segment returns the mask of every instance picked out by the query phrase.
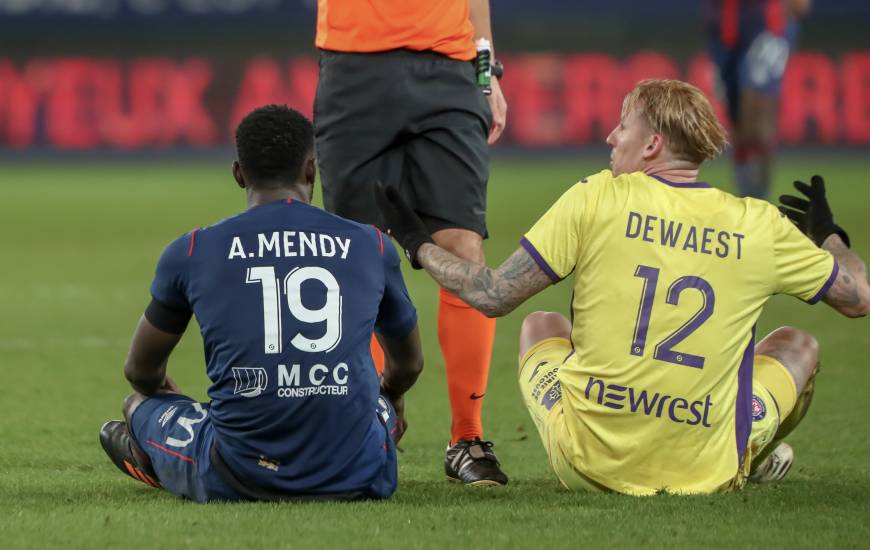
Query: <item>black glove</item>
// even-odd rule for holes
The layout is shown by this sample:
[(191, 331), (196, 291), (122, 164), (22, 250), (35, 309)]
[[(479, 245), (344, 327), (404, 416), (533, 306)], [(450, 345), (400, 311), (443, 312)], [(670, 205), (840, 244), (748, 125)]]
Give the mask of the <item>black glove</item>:
[(838, 234), (846, 245), (850, 247), (850, 240), (847, 233), (839, 226), (834, 223), (833, 215), (827, 200), (824, 179), (818, 175), (814, 175), (811, 180), (811, 185), (798, 181), (794, 181), (794, 187), (808, 198), (806, 199), (790, 195), (784, 195), (780, 196), (781, 205), (778, 209), (793, 221), (801, 231), (808, 236), (819, 246), (832, 234)]
[(383, 216), (384, 224), (383, 230), (398, 241), (414, 269), (420, 269), (423, 267), (417, 262), (416, 255), (418, 250), (424, 243), (434, 243), (428, 230), (418, 215), (405, 201), (394, 186), (386, 187), (379, 181), (376, 186), (376, 201)]

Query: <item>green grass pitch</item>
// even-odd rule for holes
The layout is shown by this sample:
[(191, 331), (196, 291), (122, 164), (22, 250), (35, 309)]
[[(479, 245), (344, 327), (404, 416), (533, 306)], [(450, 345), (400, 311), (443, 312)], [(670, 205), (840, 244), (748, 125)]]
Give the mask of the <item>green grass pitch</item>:
[[(148, 299), (148, 286), (159, 251), (174, 237), (198, 225), (207, 225), (244, 208), (243, 196), (230, 179), (228, 160), (215, 162), (6, 162), (0, 175), (0, 229), (3, 259), (0, 274), (0, 375), (0, 548), (258, 548), (295, 547), (446, 548), (450, 547), (595, 548), (648, 546), (865, 547), (870, 539), (869, 322), (841, 319), (824, 305), (810, 307), (791, 299), (772, 299), (759, 328), (760, 336), (781, 324), (791, 324), (816, 333), (822, 346), (823, 367), (812, 411), (791, 439), (798, 461), (785, 482), (720, 496), (630, 498), (618, 495), (570, 494), (561, 489), (548, 467), (545, 454), (519, 396), (515, 380), (518, 325), (525, 314), (541, 308), (567, 312), (571, 288), (564, 283), (546, 291), (499, 322), (485, 411), (485, 426), (512, 481), (507, 488), (482, 490), (449, 485), (444, 479), (442, 461), (450, 424), (443, 364), (436, 339), (436, 285), (421, 272), (406, 273), (419, 310), (427, 361), (425, 372), (406, 400), (410, 425), (400, 457), (400, 487), (392, 501), (343, 504), (191, 504), (135, 482), (116, 471), (99, 447), (96, 433), (103, 420), (119, 416), (120, 401), (128, 391), (121, 369), (132, 330)], [(604, 167), (606, 155), (554, 161), (495, 159), (490, 187), (488, 259), (494, 265), (515, 249), (520, 236), (559, 194), (580, 177)], [(790, 156), (777, 163), (778, 192), (793, 178), (819, 172), (827, 176), (837, 220), (851, 231), (857, 252), (870, 257), (868, 159), (856, 156)], [(200, 338), (194, 324), (170, 362), (170, 371), (186, 392), (204, 399), (206, 384)], [(718, 162), (701, 174), (708, 182), (730, 182), (727, 163)]]

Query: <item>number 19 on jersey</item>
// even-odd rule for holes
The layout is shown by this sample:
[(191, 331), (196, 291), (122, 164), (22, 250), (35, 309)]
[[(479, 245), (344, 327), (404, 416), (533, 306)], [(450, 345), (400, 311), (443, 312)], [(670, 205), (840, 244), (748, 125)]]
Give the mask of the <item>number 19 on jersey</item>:
[[(311, 324), (325, 323), (325, 331), (322, 336), (312, 339), (300, 333), (295, 334), (289, 342), (298, 350), (311, 353), (320, 352), (329, 352), (336, 348), (340, 342), (342, 334), (342, 298), (338, 281), (328, 270), (316, 266), (299, 267), (292, 270), (284, 277), (283, 284), (277, 279), (274, 266), (248, 267), (245, 283), (250, 284), (261, 283), (263, 304), (264, 350), (265, 354), (278, 354), (282, 352), (283, 343), (282, 334), (282, 309), (279, 288), (286, 296), (287, 306), (292, 316), (300, 322)], [(302, 284), (308, 281), (315, 281), (324, 286), (326, 298), (324, 305), (318, 309), (310, 309), (302, 303)]]

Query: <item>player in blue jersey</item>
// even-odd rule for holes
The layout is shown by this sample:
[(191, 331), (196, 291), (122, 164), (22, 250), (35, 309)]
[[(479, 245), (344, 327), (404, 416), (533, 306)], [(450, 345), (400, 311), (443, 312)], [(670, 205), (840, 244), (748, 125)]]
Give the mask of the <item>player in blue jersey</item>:
[(717, 69), (718, 79), (732, 126), (731, 139), (734, 150), (735, 173), (738, 195), (767, 199), (771, 182), (771, 167), (772, 153), (776, 143), (777, 119), (782, 80), (790, 53), (795, 46), (798, 28), (797, 20), (809, 11), (811, 0), (709, 0), (707, 20), (708, 49)]
[[(236, 132), (238, 158), (232, 169), (236, 183), (246, 191), (248, 210), (214, 225), (187, 233), (170, 244), (160, 258), (151, 288), (152, 300), (136, 328), (124, 371), (135, 391), (123, 404), (125, 422), (111, 421), (100, 432), (101, 444), (115, 465), (133, 478), (199, 502), (214, 500), (343, 500), (390, 497), (397, 485), (395, 444), (405, 429), (403, 396), (422, 370), (422, 356), (415, 311), (403, 282), (395, 249), (377, 229), (340, 218), (310, 205), (315, 177), (312, 125), (305, 117), (285, 107), (269, 106), (255, 110), (242, 121)], [(168, 358), (195, 314), (204, 342), (210, 402), (202, 404), (182, 394), (166, 373)], [(370, 352), (371, 333), (377, 333), (388, 357), (380, 385)]]

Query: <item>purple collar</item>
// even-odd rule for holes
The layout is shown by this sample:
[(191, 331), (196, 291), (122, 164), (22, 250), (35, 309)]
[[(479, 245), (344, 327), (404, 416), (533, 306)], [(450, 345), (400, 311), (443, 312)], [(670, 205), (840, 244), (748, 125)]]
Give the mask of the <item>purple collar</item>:
[(665, 184), (672, 187), (685, 189), (688, 188), (709, 188), (713, 187), (708, 183), (704, 182), (690, 182), (682, 183), (672, 182), (661, 177), (653, 175), (652, 177)]

